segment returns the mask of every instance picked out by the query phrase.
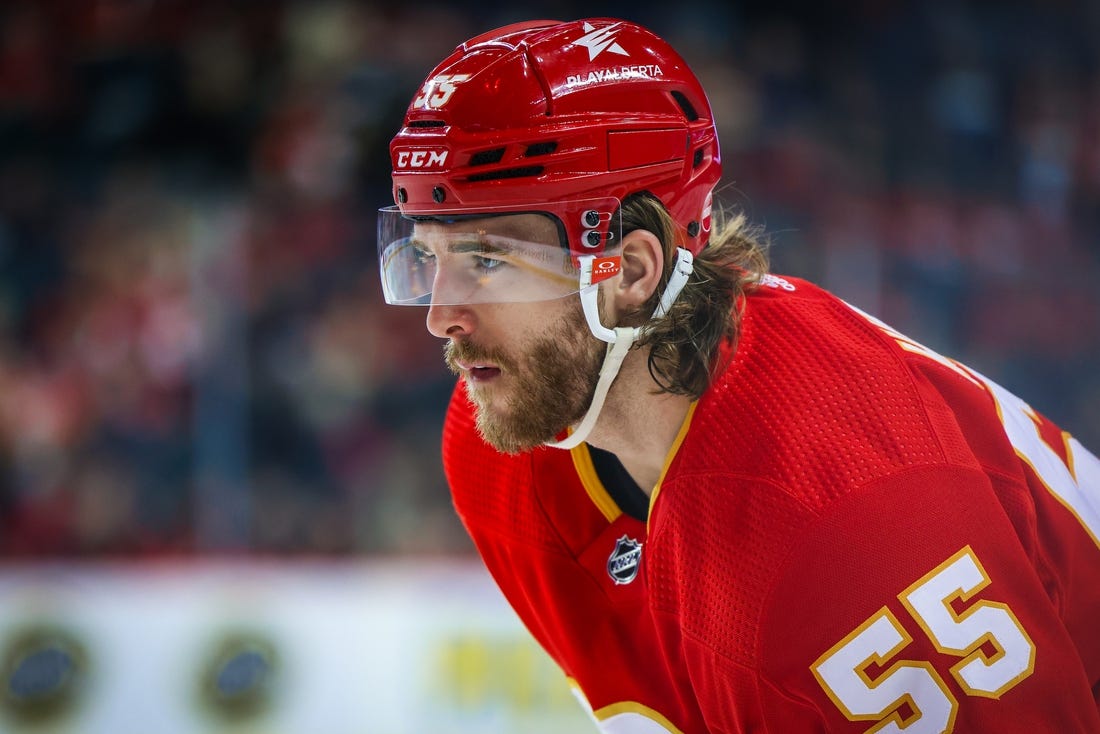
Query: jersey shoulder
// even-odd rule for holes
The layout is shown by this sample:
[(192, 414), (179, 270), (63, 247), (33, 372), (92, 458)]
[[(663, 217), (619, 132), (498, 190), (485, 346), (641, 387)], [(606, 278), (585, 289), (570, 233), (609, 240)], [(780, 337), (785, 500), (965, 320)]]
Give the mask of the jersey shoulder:
[(967, 460), (967, 452), (959, 447), (950, 413), (939, 409), (940, 397), (914, 372), (897, 343), (867, 318), (827, 291), (799, 279), (772, 276), (745, 299), (739, 340), (729, 364), (699, 403), (681, 453), (681, 469), (705, 469), (756, 476), (796, 493), (805, 505), (818, 508), (836, 496), (881, 477), (917, 465)]

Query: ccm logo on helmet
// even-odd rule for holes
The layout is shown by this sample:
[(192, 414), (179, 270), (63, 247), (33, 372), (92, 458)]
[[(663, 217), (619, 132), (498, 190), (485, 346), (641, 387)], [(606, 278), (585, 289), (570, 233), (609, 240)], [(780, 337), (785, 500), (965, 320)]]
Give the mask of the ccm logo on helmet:
[(440, 169), (445, 166), (449, 151), (445, 149), (406, 149), (396, 151), (395, 166), (399, 169)]

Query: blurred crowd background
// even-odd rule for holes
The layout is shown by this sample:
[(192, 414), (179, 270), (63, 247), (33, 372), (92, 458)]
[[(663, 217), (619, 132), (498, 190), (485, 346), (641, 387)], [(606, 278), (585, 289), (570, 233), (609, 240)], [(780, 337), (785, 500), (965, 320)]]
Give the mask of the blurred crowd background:
[(726, 177), (718, 198), (769, 229), (775, 271), (813, 278), (920, 341), (963, 361), (1016, 392), (1095, 450), (1100, 446), (1100, 4), (1092, 0), (981, 2), (862, 0), (844, 3), (740, 2), (477, 4), (184, 0), (9, 0), (0, 5), (0, 558), (149, 557), (213, 554), (308, 556), (463, 554), (472, 551), (452, 512), (437, 453), (442, 414), (453, 380), (442, 366), (440, 345), (423, 330), (424, 310), (384, 307), (377, 280), (374, 211), (390, 202), (386, 145), (427, 71), (459, 42), (492, 27), (534, 17), (620, 16), (648, 25), (678, 48), (704, 82), (717, 116)]

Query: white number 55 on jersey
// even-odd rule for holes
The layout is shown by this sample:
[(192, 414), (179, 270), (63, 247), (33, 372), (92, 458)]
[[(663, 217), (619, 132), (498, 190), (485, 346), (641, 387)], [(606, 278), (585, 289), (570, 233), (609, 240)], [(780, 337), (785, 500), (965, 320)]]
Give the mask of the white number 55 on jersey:
[[(938, 734), (952, 731), (959, 703), (941, 676), (928, 661), (894, 659), (913, 640), (885, 606), (810, 666), (823, 688), (849, 720), (879, 722), (867, 732), (902, 732), (906, 734)], [(1033, 673), (1036, 648), (1010, 609), (1002, 603), (980, 600), (961, 613), (955, 611), (954, 601), (968, 601), (991, 581), (968, 545), (899, 595), (899, 599), (940, 652), (961, 658), (950, 670), (962, 690), (968, 695), (996, 698)], [(873, 679), (868, 671), (873, 664), (881, 671)]]

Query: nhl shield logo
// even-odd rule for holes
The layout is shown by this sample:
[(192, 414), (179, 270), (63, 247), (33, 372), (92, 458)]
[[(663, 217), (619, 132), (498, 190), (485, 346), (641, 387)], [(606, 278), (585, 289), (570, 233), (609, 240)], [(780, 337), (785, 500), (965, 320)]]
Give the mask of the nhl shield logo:
[(642, 545), (641, 543), (624, 535), (616, 541), (616, 545), (607, 562), (607, 571), (616, 585), (629, 584), (636, 578), (639, 570)]

